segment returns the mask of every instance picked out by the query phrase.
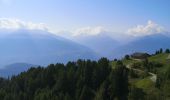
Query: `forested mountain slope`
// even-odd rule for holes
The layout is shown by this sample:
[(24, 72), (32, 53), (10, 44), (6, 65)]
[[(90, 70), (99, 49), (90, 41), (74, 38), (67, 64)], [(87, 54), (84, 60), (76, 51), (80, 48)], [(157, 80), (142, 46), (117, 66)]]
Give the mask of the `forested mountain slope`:
[[(130, 56), (132, 55), (127, 55), (123, 58), (119, 60), (115, 59), (114, 61), (110, 61), (106, 58), (102, 58), (98, 61), (86, 60), (79, 60), (75, 62), (69, 62), (66, 64), (56, 63), (58, 64), (51, 64), (46, 67), (31, 68), (27, 71), (23, 72), (16, 76), (14, 76), (8, 79), (0, 78), (0, 100), (116, 100), (168, 100), (170, 97), (169, 85), (170, 81), (170, 64), (168, 56), (170, 55), (169, 50), (164, 51), (161, 49), (145, 59), (135, 59)], [(152, 81), (151, 78), (152, 76), (148, 73), (154, 73), (157, 77), (156, 81)]]

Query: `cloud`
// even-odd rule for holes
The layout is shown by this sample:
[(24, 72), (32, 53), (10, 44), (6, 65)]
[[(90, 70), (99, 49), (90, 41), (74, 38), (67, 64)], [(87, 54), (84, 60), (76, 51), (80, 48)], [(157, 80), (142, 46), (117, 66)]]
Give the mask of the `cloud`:
[(149, 20), (146, 25), (138, 25), (135, 27), (130, 29), (129, 28), (127, 32), (129, 35), (136, 36), (143, 36), (155, 34), (166, 32), (166, 31), (163, 26), (161, 26), (157, 24), (150, 20)]
[(17, 19), (4, 18), (0, 18), (0, 29), (13, 30), (25, 29), (28, 30), (37, 30), (48, 31), (49, 28), (43, 23), (39, 23), (27, 22)]
[(78, 36), (92, 36), (97, 35), (105, 31), (105, 29), (103, 27), (99, 26), (95, 27), (86, 27), (78, 29), (77, 29), (74, 31), (72, 31), (73, 35), (71, 35), (75, 37)]

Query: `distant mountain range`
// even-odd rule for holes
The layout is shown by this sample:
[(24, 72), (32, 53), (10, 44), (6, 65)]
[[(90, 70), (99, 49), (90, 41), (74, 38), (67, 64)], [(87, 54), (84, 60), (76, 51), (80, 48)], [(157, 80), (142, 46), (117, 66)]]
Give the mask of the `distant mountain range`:
[(0, 33), (0, 66), (5, 66), (9, 64), (18, 63), (26, 63), (36, 65), (47, 65), (50, 63), (55, 63), (59, 62), (64, 63), (68, 61), (71, 61), (79, 59), (87, 59), (91, 58), (92, 59), (96, 59), (97, 57), (96, 53), (88, 47), (81, 45), (70, 40), (57, 36), (47, 32), (41, 31), (34, 31), (20, 30), (18, 31), (6, 33)]
[(153, 34), (155, 35), (151, 35), (138, 38), (124, 45), (122, 45), (117, 48), (115, 48), (112, 54), (115, 57), (121, 57), (125, 55), (126, 54), (130, 54), (136, 52), (142, 52), (155, 53), (155, 51), (161, 49), (159, 48), (165, 49), (170, 48), (170, 37), (168, 33), (168, 35), (166, 34)]
[(116, 58), (120, 58), (127, 54), (130, 54), (136, 52), (144, 52), (153, 53), (157, 50), (161, 48), (166, 49), (166, 48), (170, 48), (170, 33), (164, 33), (156, 34), (140, 37), (128, 38), (133, 40), (119, 40), (119, 41), (106, 34), (103, 33), (98, 35), (86, 37), (80, 37), (76, 39), (77, 41), (78, 42), (90, 48), (96, 52), (102, 55), (99, 56), (109, 57), (108, 58), (112, 59)]
[(113, 50), (118, 47), (121, 43), (120, 43), (112, 38), (108, 35), (103, 33), (104, 34), (100, 34), (92, 36), (78, 37), (75, 38), (75, 41), (90, 48), (94, 51), (101, 56), (105, 57), (109, 57), (110, 55), (111, 53), (112, 55)]
[(12, 76), (13, 75), (18, 75), (20, 73), (24, 71), (28, 71), (27, 70), (32, 67), (36, 67), (39, 65), (35, 65), (24, 63), (13, 63), (15, 64), (8, 65), (1, 69), (0, 70), (0, 76), (2, 77), (6, 77), (7, 78)]
[(126, 42), (126, 41), (123, 43), (119, 41), (115, 40), (115, 39), (108, 35), (103, 33), (98, 35), (83, 37), (77, 37), (73, 40), (66, 39), (62, 37), (54, 35), (48, 32), (40, 31), (36, 30), (32, 31), (24, 30), (17, 30), (19, 31), (7, 32), (0, 32), (0, 66), (4, 69), (0, 69), (0, 76), (2, 76), (6, 77), (15, 74), (15, 75), (21, 72), (26, 70), (31, 67), (37, 65), (45, 66), (51, 63), (65, 63), (69, 61), (73, 61), (79, 59), (90, 59), (95, 60), (101, 57), (108, 57), (109, 59), (120, 58), (124, 56), (126, 54), (130, 54), (136, 52), (144, 52), (153, 53), (157, 50), (161, 48), (166, 49), (166, 48), (170, 48), (170, 36), (166, 34), (157, 34), (141, 37), (139, 37), (130, 42)]

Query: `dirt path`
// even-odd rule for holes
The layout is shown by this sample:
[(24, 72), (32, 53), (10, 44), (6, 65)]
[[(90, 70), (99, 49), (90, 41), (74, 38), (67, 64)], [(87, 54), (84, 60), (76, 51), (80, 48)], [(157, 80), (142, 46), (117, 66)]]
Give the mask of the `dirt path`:
[(168, 59), (170, 59), (170, 53), (167, 58)]
[[(150, 80), (154, 82), (156, 82), (157, 78), (157, 75), (153, 73), (149, 72), (148, 73), (150, 76), (151, 74)], [(144, 72), (144, 71), (139, 69), (131, 68), (130, 65), (126, 65), (126, 66), (128, 69), (132, 69), (139, 72)]]

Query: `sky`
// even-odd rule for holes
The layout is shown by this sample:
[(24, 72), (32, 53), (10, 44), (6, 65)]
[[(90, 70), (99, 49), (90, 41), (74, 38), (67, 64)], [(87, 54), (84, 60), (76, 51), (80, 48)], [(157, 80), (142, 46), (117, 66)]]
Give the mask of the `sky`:
[(74, 35), (85, 32), (88, 32), (93, 34), (97, 33), (101, 31), (109, 31), (121, 33), (122, 32), (126, 32), (129, 34), (135, 34), (143, 32), (143, 33), (150, 34), (154, 32), (170, 31), (170, 0), (0, 0), (0, 27), (8, 27), (9, 28), (15, 26), (17, 22), (18, 27), (29, 27), (29, 29), (34, 29), (33, 27), (41, 29), (46, 29), (46, 27), (54, 32), (62, 31), (66, 31), (75, 32)]

